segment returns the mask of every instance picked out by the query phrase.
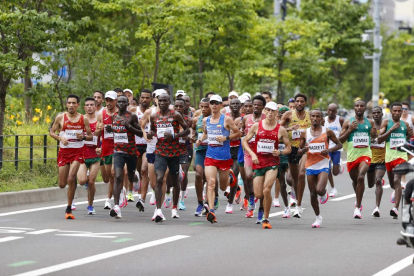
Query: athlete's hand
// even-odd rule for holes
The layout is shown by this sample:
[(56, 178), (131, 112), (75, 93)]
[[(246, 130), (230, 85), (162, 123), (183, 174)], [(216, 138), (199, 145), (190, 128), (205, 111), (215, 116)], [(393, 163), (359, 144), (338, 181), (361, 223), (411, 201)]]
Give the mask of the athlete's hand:
[(329, 153), (329, 149), (324, 149), (326, 150), (322, 150), (321, 153), (323, 155), (328, 155)]
[(281, 155), (281, 151), (278, 149), (274, 149), (272, 153), (273, 156), (280, 156)]
[(105, 129), (108, 133), (113, 132), (113, 130), (111, 125), (107, 125), (106, 124)]
[(259, 161), (257, 155), (253, 153), (252, 157), (251, 155), (252, 161), (253, 163), (257, 165), (258, 163), (259, 165)]
[(193, 137), (189, 138), (189, 140), (190, 143), (195, 143), (196, 141), (197, 140)]
[(120, 124), (124, 126), (125, 126), (126, 129), (129, 129), (130, 125), (127, 121), (126, 119), (125, 121), (125, 117), (121, 117), (120, 120)]
[(67, 142), (66, 138), (62, 137), (59, 137), (59, 141), (62, 142), (63, 145), (67, 146), (68, 144), (68, 140)]
[(101, 148), (96, 148), (95, 151), (98, 156), (101, 156), (102, 150)]
[(76, 133), (76, 136), (78, 140), (82, 140), (83, 138), (83, 134), (81, 133)]
[(309, 148), (308, 145), (305, 145), (304, 147), (298, 150), (298, 154), (301, 155), (306, 154)]
[(216, 141), (221, 142), (222, 142), (226, 141), (226, 137), (222, 136), (217, 136), (216, 139)]
[(291, 129), (291, 130), (295, 130), (299, 129), (300, 125), (298, 124), (296, 124), (292, 126)]
[(390, 131), (393, 131), (399, 128), (400, 126), (400, 122), (396, 123), (394, 123), (394, 124), (390, 129)]
[(353, 130), (357, 129), (358, 125), (359, 124), (355, 121), (353, 121), (350, 125), (349, 127), (350, 131), (354, 131)]
[(173, 135), (172, 134), (168, 132), (164, 132), (164, 139), (167, 140), (173, 140)]
[(202, 141), (201, 142), (198, 138), (195, 143), (196, 143), (196, 147), (199, 147), (200, 146)]
[(407, 137), (409, 138), (413, 136), (413, 129), (412, 128), (408, 126), (407, 129)]
[(147, 140), (149, 143), (152, 139), (154, 135), (153, 132), (150, 132), (146, 134), (147, 136)]

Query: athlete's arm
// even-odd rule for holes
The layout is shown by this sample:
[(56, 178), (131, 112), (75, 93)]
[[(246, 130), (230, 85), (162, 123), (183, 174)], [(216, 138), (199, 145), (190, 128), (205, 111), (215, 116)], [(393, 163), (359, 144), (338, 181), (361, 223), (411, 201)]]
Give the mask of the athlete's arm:
[(143, 132), (138, 122), (138, 118), (136, 114), (132, 113), (129, 119), (128, 125), (125, 125), (126, 128), (136, 135), (140, 137), (143, 137)]
[[(233, 140), (239, 138), (241, 135), (239, 128), (236, 126), (232, 118), (228, 116), (225, 116), (224, 124), (224, 128), (225, 127), (231, 130), (233, 133), (229, 135), (228, 141), (229, 140)], [(220, 142), (223, 142), (227, 140), (227, 137), (221, 136), (220, 137), (216, 137), (216, 140)]]
[(201, 138), (196, 141), (196, 147), (199, 147), (201, 145), (202, 141), (204, 141), (207, 137), (206, 122), (207, 118), (203, 118), (203, 133)]
[(249, 140), (253, 138), (253, 137), (256, 133), (258, 128), (258, 123), (255, 123), (249, 130), (249, 131), (242, 143), (243, 148), (246, 150), (251, 157), (254, 164), (259, 164), (258, 159), (256, 155), (249, 146), (248, 143)]
[(337, 151), (342, 148), (342, 144), (336, 136), (334, 132), (332, 130), (328, 129), (327, 128), (327, 133), (328, 139), (336, 144), (333, 148), (323, 150), (321, 153), (322, 154), (328, 154), (328, 153)]
[(400, 127), (400, 123), (394, 123), (394, 124), (387, 132), (388, 119), (384, 119), (386, 120), (383, 120), (381, 125), (380, 134), (378, 138), (377, 139), (378, 143), (381, 143), (385, 141), (390, 135), (392, 131), (399, 128)]
[[(292, 111), (288, 111), (284, 113), (280, 122), (281, 125), (284, 126), (288, 125), (290, 123), (292, 116)], [(298, 129), (301, 126), (298, 124), (296, 124), (286, 128), (285, 127), (286, 131), (290, 131)]]
[(275, 152), (273, 155), (275, 156), (286, 155), (290, 153), (291, 151), (291, 146), (286, 129), (282, 126), (280, 126), (279, 131), (279, 135), (278, 140), (283, 142), (285, 146), (285, 149), (281, 151), (280, 150), (276, 150), (278, 151), (276, 155)]
[[(84, 137), (83, 138), (83, 133), (79, 135), (81, 136), (80, 139), (85, 138), (86, 141), (92, 141), (93, 139), (93, 134), (92, 134), (89, 122), (89, 119), (84, 115), (80, 115), (84, 117), (84, 127), (86, 131), (87, 135)], [(78, 138), (79, 140), (79, 137)]]
[(196, 124), (199, 118), (200, 117), (193, 117), (191, 127), (191, 136), (190, 141), (191, 143), (195, 143), (196, 142), (197, 132), (196, 128)]
[(306, 131), (302, 131), (300, 137), (299, 148), (297, 153), (299, 154), (297, 155), (301, 155), (306, 153), (308, 149), (308, 146), (306, 144)]
[[(148, 109), (144, 112), (143, 116), (139, 122), (141, 129), (145, 129), (146, 124), (147, 124), (149, 121), (151, 125), (150, 119), (151, 115), (151, 109)], [(144, 130), (143, 132), (143, 138), (146, 140), (148, 140), (147, 134)], [(151, 126), (150, 129), (151, 131)]]
[(99, 115), (98, 113), (97, 120), (97, 126), (94, 133), (95, 135), (95, 136), (99, 137), (101, 135), (104, 125), (103, 127), (102, 117), (102, 113), (100, 113)]
[(349, 119), (348, 119), (345, 121), (340, 134), (339, 141), (342, 143), (344, 143), (347, 139), (350, 133), (357, 128), (358, 124), (355, 120), (351, 125)]
[(342, 127), (345, 121), (345, 119), (341, 117), (339, 117), (339, 121), (341, 126)]
[(64, 113), (57, 115), (53, 124), (49, 132), (49, 135), (56, 140), (60, 141), (65, 145), (69, 144), (68, 143), (68, 141), (63, 137), (61, 137), (54, 132), (62, 130), (61, 129), (61, 124), (62, 118)]
[(372, 138), (377, 138), (377, 132), (376, 128), (375, 123), (373, 120), (369, 119), (369, 121), (371, 125), (371, 133), (370, 133)]
[(177, 137), (184, 137), (189, 135), (190, 134), (190, 130), (187, 124), (182, 116), (178, 112), (174, 112), (174, 120), (176, 120), (182, 128), (184, 130), (180, 132), (177, 135)]

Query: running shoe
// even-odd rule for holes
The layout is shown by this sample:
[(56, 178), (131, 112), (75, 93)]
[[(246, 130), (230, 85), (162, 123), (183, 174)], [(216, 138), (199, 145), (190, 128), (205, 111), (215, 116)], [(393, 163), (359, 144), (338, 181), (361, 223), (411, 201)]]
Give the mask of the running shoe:
[(96, 213), (96, 212), (93, 207), (94, 206), (88, 206), (87, 205), (88, 215), (95, 215)]
[(250, 195), (249, 198), (249, 208), (250, 210), (254, 210), (255, 208), (255, 200), (254, 195)]
[(202, 212), (204, 208), (203, 204), (198, 204), (197, 208), (195, 212), (195, 216), (200, 217), (202, 216)]
[(219, 206), (219, 204), (218, 197), (215, 197), (214, 206), (214, 210), (217, 210)]
[(176, 208), (174, 208), (172, 209), (171, 218), (175, 218), (178, 219), (179, 217), (178, 212)]
[(165, 208), (169, 208), (170, 207), (172, 203), (172, 199), (170, 193), (166, 193), (164, 202), (164, 206)]
[(155, 208), (154, 213), (151, 219), (153, 221), (155, 221), (155, 217), (157, 216), (157, 208), (156, 210)]
[(376, 207), (372, 213), (372, 216), (375, 217), (379, 218), (380, 216), (380, 211), (378, 207)]
[(354, 211), (354, 218), (357, 219), (362, 219), (362, 217), (360, 209), (356, 207)]
[(66, 211), (65, 215), (65, 219), (75, 219), (73, 214), (71, 213), (67, 213)]
[(237, 179), (232, 169), (230, 169), (229, 172), (229, 179), (230, 177), (229, 185), (230, 187), (234, 187), (237, 183)]
[(225, 213), (229, 214), (233, 214), (233, 204), (227, 203), (227, 204), (226, 208)]
[(128, 204), (127, 196), (125, 186), (121, 191), (119, 201), (119, 207), (122, 208), (126, 207)]
[(141, 187), (141, 182), (139, 178), (139, 175), (137, 171), (135, 171), (135, 173), (133, 183), (133, 191), (138, 192)]
[(207, 217), (207, 220), (213, 224), (213, 223), (217, 223), (217, 220), (215, 215), (214, 210), (210, 210), (207, 214), (206, 219)]
[(241, 189), (239, 185), (235, 195), (235, 202), (236, 204), (240, 204), (241, 200)]
[(290, 197), (290, 207), (296, 207), (297, 203), (297, 201), (293, 196), (292, 198), (292, 194)]
[(272, 227), (268, 219), (264, 219), (262, 223), (262, 229), (272, 229)]
[(108, 210), (112, 209), (111, 200), (112, 199), (107, 199), (105, 202), (104, 209), (110, 209)]
[(155, 222), (157, 223), (165, 221), (165, 218), (163, 214), (162, 213), (161, 209), (156, 209), (156, 211)]
[(118, 219), (122, 218), (120, 207), (117, 205), (116, 204), (113, 208), (112, 210), (111, 208), (110, 215), (112, 217), (116, 217), (114, 218)]
[(127, 194), (127, 201), (130, 202), (134, 202), (134, 198), (132, 193), (131, 192)]
[(83, 186), (84, 189), (87, 190), (88, 190), (88, 181), (86, 181), (86, 182)]
[(247, 211), (248, 209), (248, 202), (247, 198), (244, 198), (243, 201), (243, 203), (241, 207), (240, 208), (241, 211)]
[(182, 210), (186, 210), (185, 202), (180, 200), (178, 206), (179, 208), (177, 209)]
[(253, 218), (254, 213), (254, 209), (250, 210), (248, 210), (246, 214), (246, 218)]
[(398, 209), (394, 207), (394, 208), (390, 210), (390, 217), (391, 215), (394, 219), (398, 219), (398, 215), (399, 215)]
[(71, 206), (71, 210), (76, 210), (77, 208), (74, 201), (73, 201)]
[(264, 212), (263, 210), (259, 210), (257, 218), (256, 224), (261, 224), (263, 219)]
[(187, 186), (186, 191), (184, 197), (184, 198), (188, 198), (187, 197), (189, 193), (189, 190)]
[[(359, 207), (360, 211), (361, 213), (363, 209), (363, 207), (362, 203), (360, 209)], [(356, 203), (355, 201), (354, 207), (356, 207)]]
[(336, 188), (332, 188), (331, 192), (329, 193), (329, 197), (336, 197), (337, 196), (337, 192)]
[(317, 215), (315, 222), (310, 226), (313, 228), (320, 228), (322, 225), (322, 217), (320, 214), (318, 217)]
[(137, 202), (136, 206), (139, 210), (139, 212), (144, 212), (145, 210), (145, 202), (141, 199), (140, 198)]
[(291, 212), (290, 207), (285, 207), (284, 214), (283, 212), (282, 218), (290, 218), (290, 214)]
[(301, 218), (301, 215), (303, 211), (302, 207), (298, 206), (296, 206), (295, 209), (293, 217), (300, 218)]
[(321, 196), (319, 200), (320, 204), (324, 204), (327, 203), (328, 199), (329, 199), (329, 195), (327, 191), (324, 196)]
[(202, 212), (202, 216), (206, 216), (209, 211), (209, 207), (207, 203), (208, 202), (204, 203), (203, 208), (204, 206), (204, 210)]
[(155, 205), (156, 203), (155, 191), (153, 190), (152, 189), (152, 193), (149, 204), (151, 205)]
[(273, 198), (273, 207), (281, 207), (281, 205), (278, 198)]
[(393, 191), (390, 197), (391, 204), (392, 202), (394, 205), (395, 201), (395, 191)]

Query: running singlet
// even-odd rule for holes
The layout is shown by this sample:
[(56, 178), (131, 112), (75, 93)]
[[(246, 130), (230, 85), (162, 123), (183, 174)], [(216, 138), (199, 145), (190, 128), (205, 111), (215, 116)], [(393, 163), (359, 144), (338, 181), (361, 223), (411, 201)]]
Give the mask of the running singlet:
[[(234, 139), (230, 141), (230, 147), (239, 147), (240, 145), (240, 138), (236, 138), (238, 139)], [(231, 117), (233, 121), (237, 118), (232, 118), (232, 117), (231, 114), (232, 113), (226, 113), (225, 115), (229, 117)], [(231, 133), (232, 135), (232, 132)]]
[[(99, 143), (99, 137), (95, 136), (94, 133), (96, 129), (97, 123), (97, 122), (93, 123), (90, 123), (91, 133), (92, 131), (93, 136), (93, 140), (91, 141), (84, 141), (84, 149), (83, 147), (84, 155), (84, 159), (90, 159), (99, 157), (96, 153), (95, 149), (98, 147)], [(84, 132), (85, 137), (87, 133), (84, 130)]]
[(254, 152), (256, 153), (259, 163), (260, 164), (253, 164), (253, 169), (259, 169), (274, 166), (279, 166), (280, 161), (279, 156), (273, 156), (273, 151), (278, 148), (279, 142), (278, 138), (278, 134), (280, 126), (278, 123), (273, 130), (267, 130), (263, 128), (263, 121), (260, 121), (257, 132), (255, 141), (257, 146)]
[[(327, 115), (325, 118), (325, 122), (324, 126), (329, 129), (333, 131), (336, 137), (339, 139), (340, 133), (342, 129), (342, 127), (340, 123), (340, 116), (336, 115), (334, 122), (329, 122), (329, 119)], [(333, 148), (336, 144), (332, 141), (329, 141), (329, 149)], [(342, 148), (339, 150), (337, 151), (342, 151)]]
[[(350, 133), (347, 140), (348, 144), (347, 158), (347, 162), (352, 162), (361, 157), (364, 156), (371, 158), (372, 156), (370, 145), (371, 143), (371, 136), (370, 132), (372, 127), (371, 124), (367, 118), (364, 118), (364, 124), (358, 124), (358, 127)], [(350, 117), (350, 124), (355, 121), (355, 117)]]
[(130, 130), (129, 132), (123, 124), (122, 126), (120, 119), (123, 118), (127, 121), (129, 120), (131, 113), (127, 111), (124, 116), (118, 116), (118, 112), (114, 114), (112, 128), (113, 128), (114, 146), (114, 152), (120, 152), (135, 156), (139, 155), (136, 148), (135, 143), (135, 136)]
[(102, 112), (102, 121), (104, 125), (104, 128), (102, 134), (102, 157), (108, 156), (113, 154), (114, 150), (114, 142), (113, 137), (114, 137), (112, 132), (108, 133), (106, 130), (106, 126), (108, 125), (112, 126), (112, 115), (107, 114), (107, 110), (105, 108)]
[(226, 129), (224, 125), (225, 119), (225, 115), (221, 114), (219, 121), (217, 124), (210, 123), (211, 116), (208, 117), (206, 121), (206, 126), (208, 138), (208, 147), (207, 152), (205, 156), (217, 160), (227, 160), (231, 159), (230, 150), (230, 141), (226, 140), (223, 142), (218, 142), (216, 139), (217, 136), (222, 136), (226, 137), (230, 135), (230, 131)]
[[(385, 161), (385, 155), (386, 151), (385, 146), (385, 141), (379, 144), (377, 141), (377, 137), (375, 140), (371, 142), (372, 160), (371, 162), (374, 163), (384, 163)], [(378, 128), (377, 131), (377, 136), (379, 136), (380, 130), (380, 128)]]
[(62, 129), (59, 134), (59, 136), (63, 137), (68, 141), (68, 145), (64, 145), (61, 141), (59, 147), (62, 149), (66, 149), (70, 148), (72, 149), (77, 148), (82, 148), (84, 144), (82, 140), (78, 140), (76, 134), (82, 134), (84, 131), (84, 119), (83, 115), (81, 115), (79, 120), (75, 123), (71, 122), (67, 116), (66, 111), (64, 114), (64, 121)]
[[(147, 141), (142, 137), (138, 137), (140, 136), (135, 135), (135, 144), (138, 145), (146, 145), (147, 143)], [(144, 114), (141, 110), (139, 106), (137, 108), (137, 112), (136, 112), (138, 119), (138, 123), (141, 120)], [(151, 124), (147, 123), (144, 130), (142, 130), (146, 132), (146, 133), (150, 132), (149, 129), (150, 129), (150, 125)]]
[(294, 147), (299, 148), (300, 140), (301, 133), (311, 126), (310, 115), (308, 111), (305, 111), (305, 115), (304, 119), (300, 119), (297, 115), (296, 110), (292, 113), (292, 118), (290, 124), (289, 122), (288, 128), (290, 128), (294, 125), (300, 124), (299, 125), (299, 129), (290, 131), (288, 131), (289, 139), (291, 142), (291, 146)]
[[(257, 121), (253, 121), (253, 114), (249, 114), (247, 117), (245, 127), (244, 133), (245, 131), (245, 136), (247, 135), (250, 129), (256, 122)], [(254, 151), (256, 147), (256, 142), (255, 135), (247, 142), (249, 143), (249, 147)], [(264, 114), (262, 114), (260, 120), (258, 121), (265, 119), (266, 115)]]
[[(203, 129), (203, 115), (200, 115), (197, 121), (196, 126), (197, 139), (201, 139), (203, 135), (204, 130)], [(207, 150), (208, 144), (208, 139), (204, 139), (206, 140), (202, 141), (200, 146), (195, 148), (196, 151), (205, 150)]]
[[(187, 155), (187, 141), (183, 139), (185, 138), (183, 137), (179, 137), (179, 141), (180, 155)], [(182, 115), (183, 118), (185, 122), (189, 125), (189, 121), (190, 119), (189, 115)], [(181, 131), (181, 128), (180, 129)]]
[(311, 134), (311, 128), (306, 129), (306, 141), (308, 145), (307, 160), (306, 158), (305, 168), (311, 170), (315, 170), (315, 171), (329, 168), (330, 159), (328, 154), (324, 155), (320, 153), (323, 151), (329, 149), (328, 137), (327, 136), (326, 128), (322, 125), (322, 131), (319, 136), (315, 137)]
[[(405, 152), (401, 152), (396, 149), (398, 145), (404, 144), (407, 140), (407, 135), (406, 137), (407, 129), (406, 124), (404, 121), (400, 120), (400, 127), (397, 129), (393, 130), (386, 140), (386, 147), (385, 162), (388, 163), (400, 158), (406, 160), (407, 160), (407, 153)], [(387, 131), (395, 124), (391, 118), (388, 122), (387, 127)]]
[[(179, 137), (176, 136), (179, 132), (179, 126), (178, 122), (174, 120), (173, 116), (175, 112), (174, 110), (170, 110), (168, 115), (164, 117), (159, 111), (156, 114), (155, 118), (156, 134), (158, 139), (156, 148), (155, 153), (166, 157), (174, 157), (180, 155), (179, 142)], [(170, 141), (166, 141), (164, 137), (164, 133), (168, 133), (173, 134), (174, 138)]]
[[(153, 154), (156, 148), (156, 145), (158, 140), (156, 136), (157, 135), (154, 135), (151, 140), (151, 141), (147, 143), (147, 148), (146, 153), (149, 154)], [(151, 116), (157, 112), (156, 109), (157, 108), (151, 108)], [(150, 122), (148, 122), (149, 127), (148, 132), (151, 132), (151, 129)]]

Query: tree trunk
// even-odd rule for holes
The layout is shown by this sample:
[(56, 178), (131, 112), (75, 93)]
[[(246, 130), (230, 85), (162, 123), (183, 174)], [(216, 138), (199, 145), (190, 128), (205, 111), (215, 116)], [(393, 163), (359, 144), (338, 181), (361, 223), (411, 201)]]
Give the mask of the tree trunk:
[(203, 86), (203, 80), (204, 64), (205, 64), (203, 60), (200, 57), (199, 59), (199, 88), (199, 92), (200, 102), (203, 97), (204, 97)]
[(155, 40), (156, 48), (155, 64), (154, 75), (153, 82), (157, 82), (158, 73), (159, 65), (159, 59), (160, 43), (160, 39), (158, 38)]
[(281, 52), (281, 56), (279, 60), (278, 67), (278, 77), (277, 96), (277, 102), (284, 102), (283, 83), (281, 79), (281, 72), (283, 71), (284, 65), (284, 61), (285, 51), (283, 46), (282, 44)]
[(30, 71), (30, 67), (28, 66), (25, 67), (24, 84), (25, 104), (25, 119), (26, 123), (30, 122), (30, 121), (32, 118), (32, 99), (30, 95), (27, 95), (31, 87), (32, 89), (32, 83), (29, 75)]
[(229, 83), (229, 92), (232, 91), (234, 91), (234, 74), (229, 73), (228, 71), (227, 74), (227, 75)]
[(5, 112), (6, 102), (7, 88), (11, 80), (11, 78), (4, 80), (3, 76), (4, 75), (0, 73), (0, 135), (3, 135), (4, 131), (4, 124)]

